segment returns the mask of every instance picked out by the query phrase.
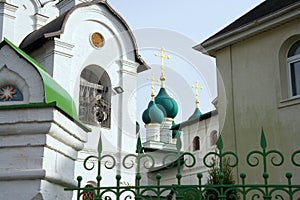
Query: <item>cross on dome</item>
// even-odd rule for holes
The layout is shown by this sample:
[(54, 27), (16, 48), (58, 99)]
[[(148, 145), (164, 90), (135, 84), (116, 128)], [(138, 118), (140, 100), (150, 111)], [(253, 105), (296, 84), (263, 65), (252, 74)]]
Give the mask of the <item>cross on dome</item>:
[(151, 81), (151, 92), (152, 90), (151, 95), (152, 101), (154, 101), (155, 94), (154, 91), (155, 87), (154, 89), (154, 83), (159, 81), (156, 79), (155, 80), (154, 73), (151, 74), (153, 75), (149, 78), (146, 79)]
[(196, 85), (191, 87), (195, 89), (196, 103), (196, 107), (200, 106), (199, 105), (199, 89), (203, 89), (201, 85), (200, 87), (197, 80), (196, 83)]
[(164, 80), (165, 82), (165, 77), (164, 73), (165, 69), (164, 62), (165, 59), (170, 59), (171, 57), (164, 54), (164, 50), (166, 49), (162, 48), (161, 47), (161, 51), (160, 53), (156, 53), (155, 56), (161, 57), (161, 78), (160, 76), (161, 83), (161, 87), (163, 88), (165, 87)]

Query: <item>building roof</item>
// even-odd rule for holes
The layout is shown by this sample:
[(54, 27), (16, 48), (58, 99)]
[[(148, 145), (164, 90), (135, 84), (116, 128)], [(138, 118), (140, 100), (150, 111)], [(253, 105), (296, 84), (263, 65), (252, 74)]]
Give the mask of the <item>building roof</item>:
[(207, 113), (201, 115), (200, 117), (189, 119), (188, 120), (176, 125), (172, 126), (171, 130), (182, 130), (182, 128), (186, 127), (204, 120), (211, 118), (213, 116), (214, 116), (218, 114), (218, 111), (216, 110), (212, 110), (214, 111), (211, 111)]
[(84, 130), (89, 131), (90, 129), (81, 122), (78, 117), (75, 104), (71, 96), (67, 93), (65, 89), (60, 86), (48, 73), (46, 69), (42, 66), (35, 60), (7, 39), (5, 38), (3, 39), (5, 40), (0, 43), (0, 47), (4, 46), (5, 45), (9, 45), (15, 52), (19, 54), (21, 58), (25, 59), (28, 62), (37, 70), (40, 75), (43, 82), (44, 92), (44, 102), (42, 103), (45, 103), (49, 105), (53, 105), (60, 110), (66, 114), (69, 118), (73, 120), (83, 128)]
[(134, 47), (136, 61), (140, 64), (136, 72), (141, 72), (146, 70), (150, 68), (141, 57), (138, 52), (138, 48), (133, 34), (128, 25), (122, 17), (104, 0), (94, 0), (94, 1), (82, 3), (75, 6), (71, 9), (58, 17), (49, 23), (37, 30), (29, 34), (20, 44), (20, 48), (26, 52), (30, 52), (35, 49), (39, 47), (44, 43), (49, 40), (53, 39), (55, 37), (60, 37), (60, 35), (64, 33), (65, 25), (70, 15), (77, 9), (82, 7), (86, 7), (95, 4), (100, 4), (105, 6), (112, 14), (118, 18), (124, 27), (128, 32), (132, 40)]
[(215, 34), (206, 40), (210, 40), (219, 36), (226, 33), (248, 24), (275, 12), (279, 10), (283, 9), (295, 3), (300, 2), (300, 0), (265, 0), (265, 1), (251, 10), (247, 13), (236, 20)]
[[(203, 52), (203, 53), (210, 54), (211, 49), (206, 47), (213, 45), (223, 47), (226, 45), (216, 45), (217, 42), (221, 43), (225, 43), (225, 39), (235, 34), (238, 34), (242, 35), (241, 32), (252, 28), (252, 29), (264, 23), (269, 20), (276, 18), (282, 17), (287, 14), (288, 16), (281, 21), (287, 20), (291, 15), (291, 11), (296, 8), (300, 8), (300, 0), (266, 0), (254, 8), (221, 30), (215, 34), (210, 37), (200, 44), (194, 47), (194, 48)], [(260, 30), (256, 30), (256, 32), (265, 30), (267, 28), (271, 26), (269, 24), (264, 27), (265, 28)], [(280, 21), (276, 21), (277, 25), (280, 24)], [(244, 37), (248, 34), (244, 34), (243, 37)], [(238, 39), (234, 38), (236, 39), (231, 41), (235, 41)], [(298, 11), (296, 14), (299, 15)], [(274, 26), (274, 24), (271, 25)]]
[(189, 120), (196, 119), (194, 118), (199, 118), (202, 114), (199, 108), (197, 107), (196, 107), (193, 113), (188, 119)]

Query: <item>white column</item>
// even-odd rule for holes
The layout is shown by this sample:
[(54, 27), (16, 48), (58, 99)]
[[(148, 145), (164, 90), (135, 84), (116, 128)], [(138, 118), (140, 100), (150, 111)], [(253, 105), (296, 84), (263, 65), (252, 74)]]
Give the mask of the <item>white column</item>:
[(135, 152), (136, 142), (136, 103), (137, 105), (136, 99), (137, 77), (137, 68), (139, 64), (129, 60), (122, 60), (121, 63), (122, 63), (121, 76), (120, 85), (124, 91), (121, 95), (122, 95), (122, 106), (120, 114), (122, 117), (122, 149), (130, 153)]
[(71, 9), (73, 7), (78, 4), (90, 1), (91, 0), (64, 0), (60, 1), (57, 5), (57, 6), (59, 10), (59, 15), (60, 15)]
[(72, 71), (72, 67), (74, 67), (71, 62), (73, 57), (73, 53), (72, 50), (74, 46), (74, 45), (64, 41), (58, 38), (55, 38), (46, 43), (43, 47), (43, 51), (40, 50), (32, 52), (31, 55), (34, 58), (43, 66), (45, 67), (50, 75), (65, 89), (71, 94), (73, 93), (71, 86), (72, 86), (71, 79), (71, 75), (70, 71)]
[(171, 143), (172, 139), (172, 130), (170, 130), (172, 126), (173, 119), (165, 118), (163, 122), (162, 122), (160, 134), (160, 141), (166, 143)]
[(159, 143), (160, 139), (160, 131), (161, 125), (159, 124), (147, 124), (146, 126), (145, 124), (146, 132), (146, 141), (158, 141)]
[(0, 30), (1, 42), (5, 36), (7, 38), (14, 43), (15, 42), (14, 39), (15, 32), (14, 31), (15, 27), (14, 27), (16, 15), (15, 15), (18, 8), (16, 5), (14, 5), (1, 1), (0, 4)]

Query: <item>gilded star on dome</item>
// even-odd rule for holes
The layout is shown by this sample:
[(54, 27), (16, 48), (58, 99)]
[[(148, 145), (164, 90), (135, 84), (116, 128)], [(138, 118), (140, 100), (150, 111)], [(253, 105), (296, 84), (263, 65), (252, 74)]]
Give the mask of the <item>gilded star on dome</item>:
[(1, 99), (8, 100), (14, 99), (13, 98), (14, 94), (16, 94), (16, 92), (15, 92), (13, 87), (8, 86), (6, 87), (1, 88), (2, 91), (0, 91)]

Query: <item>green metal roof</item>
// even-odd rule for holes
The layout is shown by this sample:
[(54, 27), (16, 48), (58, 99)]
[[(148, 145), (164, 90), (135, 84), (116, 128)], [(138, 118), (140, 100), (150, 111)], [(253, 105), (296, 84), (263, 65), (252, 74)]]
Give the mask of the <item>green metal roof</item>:
[(37, 70), (40, 75), (43, 82), (44, 90), (45, 94), (44, 96), (44, 100), (46, 104), (51, 104), (55, 103), (55, 107), (59, 108), (59, 110), (63, 111), (68, 117), (72, 119), (77, 123), (83, 128), (86, 130), (91, 131), (91, 129), (87, 127), (84, 123), (79, 120), (77, 113), (75, 104), (72, 98), (65, 89), (60, 86), (48, 73), (46, 69), (42, 66), (35, 60), (7, 39), (5, 37), (4, 39), (0, 44), (0, 48), (1, 48), (6, 44), (8, 45), (19, 54), (21, 58), (23, 58), (31, 64)]
[(199, 108), (197, 107), (196, 106), (194, 113), (187, 119), (190, 120), (195, 119), (201, 117), (202, 114)]

